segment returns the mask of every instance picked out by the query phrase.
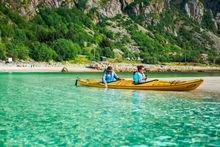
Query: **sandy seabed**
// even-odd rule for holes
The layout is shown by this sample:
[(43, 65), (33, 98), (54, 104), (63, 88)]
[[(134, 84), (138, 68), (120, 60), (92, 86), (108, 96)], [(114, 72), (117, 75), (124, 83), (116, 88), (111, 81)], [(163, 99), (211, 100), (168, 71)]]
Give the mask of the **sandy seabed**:
[(198, 79), (202, 79), (205, 81), (195, 90), (193, 91), (200, 92), (214, 93), (220, 95), (220, 77), (182, 77), (184, 78), (178, 77), (174, 77), (176, 78), (159, 78), (157, 79), (166, 80), (189, 80)]

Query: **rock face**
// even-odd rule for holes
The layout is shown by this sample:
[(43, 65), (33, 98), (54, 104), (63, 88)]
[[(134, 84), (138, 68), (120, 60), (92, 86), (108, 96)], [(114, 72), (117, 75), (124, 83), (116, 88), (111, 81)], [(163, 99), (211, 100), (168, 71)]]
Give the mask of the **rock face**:
[[(44, 6), (50, 8), (57, 8), (63, 6), (69, 8), (71, 8), (79, 4), (81, 2), (78, 0), (31, 0), (27, 1), (23, 0), (21, 1), (17, 0), (13, 1), (6, 0), (2, 0), (2, 4), (3, 3), (8, 7), (18, 11), (21, 15), (27, 18), (30, 18), (35, 15), (38, 10), (39, 5), (40, 6)], [(86, 7), (87, 11), (93, 8), (96, 8), (100, 14), (109, 17), (113, 17), (117, 15), (122, 13), (122, 4), (126, 5), (132, 2), (132, 0), (120, 0), (122, 1), (117, 0), (113, 0), (105, 1), (101, 2), (100, 0), (87, 0), (85, 6), (86, 4)]]
[(13, 0), (15, 1), (7, 0), (1, 0), (2, 3), (5, 4), (6, 7), (11, 8), (17, 11), (24, 17), (28, 19), (29, 19), (35, 15), (38, 10), (39, 5), (40, 6), (44, 6), (50, 8), (57, 8), (61, 6), (66, 6), (64, 7), (70, 8), (74, 7), (76, 2), (74, 1), (76, 0)]
[(206, 8), (211, 10), (214, 16), (216, 16), (219, 12), (220, 14), (220, 1), (218, 0), (204, 0), (204, 1)]
[(132, 3), (133, 2), (135, 1), (133, 0), (120, 0), (121, 5), (121, 9), (124, 10), (125, 10), (126, 6)]
[[(220, 24), (220, 13), (217, 13), (216, 17), (215, 18), (216, 23), (218, 24)], [(219, 27), (218, 29), (220, 29)], [(220, 26), (220, 25), (219, 25), (219, 26)]]
[(219, 37), (213, 33), (209, 31), (208, 33), (207, 31), (207, 35), (214, 41), (213, 46), (213, 47), (217, 49), (220, 54), (220, 37)]
[(86, 6), (87, 11), (93, 8), (96, 8), (99, 13), (104, 16), (111, 17), (113, 17), (117, 15), (117, 14), (121, 14), (122, 12), (121, 6), (122, 8), (122, 6), (119, 0), (111, 0), (104, 2), (100, 2), (100, 0), (88, 0)]
[[(121, 14), (126, 8), (126, 7), (131, 4), (135, 4), (134, 5), (129, 11), (129, 13), (131, 13), (137, 16), (138, 15), (148, 16), (151, 13), (161, 13), (165, 8), (169, 8), (171, 3), (175, 3), (184, 4), (184, 8), (186, 11), (188, 16), (200, 22), (201, 22), (204, 12), (205, 7), (207, 7), (208, 9), (212, 10), (212, 12), (214, 16), (214, 18), (219, 18), (218, 16), (220, 12), (220, 1), (204, 0), (204, 2), (205, 6), (203, 4), (200, 0), (188, 0), (188, 3), (183, 0), (154, 0), (149, 3), (149, 5), (144, 4), (144, 2), (142, 2), (136, 3), (135, 0), (84, 0), (86, 4), (86, 9), (89, 10), (93, 8), (96, 8), (100, 14), (101, 14), (108, 17), (113, 17), (117, 15), (117, 14)], [(68, 7), (66, 8), (71, 8), (78, 4), (79, 4), (80, 0), (12, 0), (2, 0), (0, 1), (8, 7), (18, 11), (21, 15), (27, 18), (31, 18), (34, 14), (35, 15), (39, 6), (43, 6), (51, 8), (57, 8), (61, 6)], [(149, 19), (149, 17), (146, 17), (146, 23), (148, 23), (156, 20)]]
[(169, 3), (168, 2), (170, 1), (153, 0), (155, 1), (151, 1), (149, 4), (145, 4), (144, 2), (137, 3), (133, 3), (132, 7), (130, 7), (126, 9), (127, 13), (134, 15), (137, 17), (139, 16), (143, 16), (144, 18), (144, 22), (143, 20), (142, 25), (157, 24), (159, 23), (159, 21), (153, 17), (150, 17), (151, 13), (152, 14), (156, 15), (161, 13), (166, 7), (167, 9), (167, 7)]
[(189, 17), (194, 19), (200, 22), (202, 21), (202, 19), (204, 12), (204, 7), (202, 3), (198, 0), (189, 0), (185, 5), (185, 9), (187, 13), (187, 14)]

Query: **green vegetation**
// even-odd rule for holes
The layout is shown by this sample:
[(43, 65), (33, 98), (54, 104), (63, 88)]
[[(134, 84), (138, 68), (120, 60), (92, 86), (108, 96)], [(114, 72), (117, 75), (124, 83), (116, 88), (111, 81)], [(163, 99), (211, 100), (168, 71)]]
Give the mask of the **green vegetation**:
[(33, 42), (31, 45), (30, 57), (36, 61), (48, 61), (52, 60), (58, 56), (56, 52), (51, 48), (49, 47), (44, 43), (37, 42)]
[(90, 62), (90, 60), (88, 59), (89, 58), (83, 55), (78, 55), (75, 59), (70, 61), (70, 63), (71, 63), (75, 64), (73, 63), (82, 64), (86, 64)]
[[(199, 24), (193, 20), (187, 17), (181, 9), (177, 9), (173, 6), (172, 9), (169, 9), (160, 14), (161, 15), (150, 13), (150, 17), (154, 19), (159, 20), (159, 23), (148, 25), (146, 29), (150, 30), (152, 33), (146, 33), (139, 31), (137, 27), (129, 26), (129, 23), (124, 23), (123, 27), (128, 27), (128, 30), (133, 30), (129, 32), (132, 34), (132, 38), (137, 42), (140, 47), (141, 52), (140, 56), (143, 60), (144, 63), (174, 62), (188, 62), (203, 63), (206, 61), (200, 58), (200, 54), (207, 54), (208, 56), (209, 63), (213, 63), (220, 56), (217, 54), (215, 49), (210, 49), (213, 43), (205, 33), (201, 33)], [(212, 31), (217, 32), (214, 29), (213, 22), (209, 13), (204, 15), (203, 26)], [(129, 13), (130, 17), (136, 22), (142, 26), (144, 18), (142, 14), (135, 16)], [(181, 21), (183, 22), (177, 30), (176, 28), (176, 24)], [(174, 30), (178, 35), (174, 37)]]
[[(60, 8), (51, 10), (46, 8), (40, 8), (39, 13), (31, 20), (29, 22), (17, 14), (8, 9), (4, 8), (1, 4), (0, 9), (0, 14), (2, 21), (0, 28), (2, 41), (0, 45), (0, 59), (3, 60), (7, 57), (12, 57), (16, 60), (17, 59), (22, 59), (26, 60), (31, 58), (37, 61), (48, 61), (52, 60), (57, 61), (64, 61), (73, 60), (80, 54), (87, 55), (89, 59), (93, 59), (93, 50), (97, 50), (95, 59), (100, 60), (100, 56), (114, 57), (114, 53), (112, 51), (112, 45), (108, 38), (111, 36), (111, 32), (104, 27), (96, 27), (89, 17), (83, 14), (82, 11), (76, 8), (72, 9), (68, 9)], [(84, 50), (87, 48), (92, 48), (89, 50)], [(98, 47), (89, 47), (95, 45)]]
[(56, 52), (58, 55), (58, 61), (67, 61), (73, 59), (79, 54), (81, 49), (80, 50), (80, 46), (76, 43), (73, 43), (72, 41), (64, 39), (60, 39), (56, 40), (53, 44), (53, 47)]
[(5, 60), (6, 58), (6, 49), (4, 48), (6, 48), (4, 44), (0, 43), (0, 59)]
[[(92, 60), (100, 60), (101, 56), (106, 56), (109, 61), (120, 62), (125, 62), (125, 58), (129, 58), (136, 62), (140, 58), (143, 63), (152, 63), (154, 64), (166, 62), (178, 62), (215, 63), (220, 64), (220, 58), (218, 53), (212, 47), (213, 43), (206, 34), (200, 31), (200, 25), (183, 14), (184, 12), (175, 8), (169, 9), (160, 14), (152, 13), (147, 16), (140, 15), (136, 16), (129, 12), (134, 6), (141, 2), (147, 5), (150, 3), (150, 0), (136, 0), (126, 7), (126, 11), (130, 17), (126, 17), (123, 15), (118, 15), (113, 18), (107, 18), (99, 15), (95, 8), (90, 10), (88, 14), (85, 14), (81, 11), (85, 8), (86, 0), (79, 2), (77, 8), (67, 9), (62, 7), (57, 9), (39, 8), (38, 14), (28, 21), (16, 13), (0, 5), (0, 18), (1, 22), (0, 29), (1, 38), (0, 47), (0, 60), (4, 60), (8, 57), (13, 57), (14, 60), (28, 60), (32, 59), (36, 61), (60, 61), (58, 62), (68, 61), (72, 63), (87, 63)], [(209, 13), (205, 13), (202, 23), (202, 26), (212, 31), (216, 31), (211, 22), (211, 17)], [(143, 25), (144, 17), (150, 17), (158, 23)], [(126, 30), (125, 34), (111, 30), (109, 27), (120, 27)], [(132, 52), (129, 45), (134, 44), (141, 52)], [(95, 25), (92, 20), (94, 15), (98, 17), (100, 21)], [(208, 61), (200, 58), (200, 54), (208, 54)], [(123, 53), (113, 52), (113, 49), (117, 49)], [(183, 21), (177, 30), (177, 23)], [(139, 29), (140, 25), (144, 26), (142, 30)], [(108, 1), (104, 0), (101, 2), (104, 4)]]
[(202, 23), (203, 26), (208, 29), (214, 32), (216, 32), (217, 31), (215, 27), (214, 21), (212, 20), (213, 18), (212, 14), (209, 12), (205, 12), (203, 16)]

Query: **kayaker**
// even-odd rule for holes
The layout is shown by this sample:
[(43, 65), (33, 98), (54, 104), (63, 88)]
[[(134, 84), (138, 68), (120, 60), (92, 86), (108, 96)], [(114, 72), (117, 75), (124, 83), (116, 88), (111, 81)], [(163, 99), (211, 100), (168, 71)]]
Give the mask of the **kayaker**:
[(135, 84), (145, 83), (147, 79), (147, 78), (144, 73), (145, 69), (143, 65), (139, 65), (141, 66), (137, 66), (137, 71), (133, 73), (133, 79)]
[(120, 79), (115, 72), (114, 72), (112, 67), (110, 66), (108, 66), (106, 70), (105, 68), (102, 79), (103, 84), (104, 82), (105, 84), (106, 89), (107, 87), (107, 83), (115, 81)]

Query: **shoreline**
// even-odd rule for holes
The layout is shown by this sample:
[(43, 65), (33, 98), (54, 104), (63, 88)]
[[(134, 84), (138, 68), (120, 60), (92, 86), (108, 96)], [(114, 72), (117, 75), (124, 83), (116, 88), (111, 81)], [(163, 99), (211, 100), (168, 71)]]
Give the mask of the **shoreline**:
[(54, 64), (44, 63), (14, 63), (12, 64), (0, 64), (0, 72), (59, 72), (57, 73), (62, 72), (63, 69), (65, 68), (68, 70), (63, 72), (102, 72), (99, 70), (88, 67), (91, 65), (87, 64), (66, 64), (58, 63)]
[[(15, 63), (11, 63), (7, 64), (3, 63), (0, 63), (0, 72), (62, 72), (63, 68), (65, 72), (101, 72), (109, 66), (109, 65), (113, 67), (113, 69), (117, 72), (131, 72), (136, 71), (136, 66), (140, 64), (117, 63), (99, 62), (93, 62), (89, 64), (79, 64), (59, 63), (44, 63), (36, 62), (24, 63), (19, 62)], [(194, 73), (199, 72), (220, 72), (220, 66), (218, 67), (204, 66), (188, 66), (190, 65), (182, 66), (175, 66), (161, 65), (145, 64), (141, 64), (145, 67), (146, 71), (151, 72), (190, 72)]]
[[(97, 68), (91, 67), (98, 64), (96, 63), (92, 65), (90, 64), (66, 64), (58, 63), (54, 64), (42, 63), (36, 63), (32, 64), (22, 63), (4, 64), (0, 63), (0, 72), (4, 73), (11, 72), (17, 72), (24, 73), (22, 72), (39, 73), (47, 72), (50, 73), (61, 73), (61, 71), (64, 67), (68, 69), (68, 72), (72, 73), (77, 72), (86, 72), (90, 73), (94, 72), (102, 72), (109, 64), (103, 63), (101, 67)], [(189, 80), (202, 78), (205, 81), (195, 90), (193, 91), (198, 92), (214, 93), (219, 95), (220, 97), (220, 76), (216, 76), (214, 77), (187, 77), (161, 78), (157, 78), (155, 79), (166, 80)], [(188, 66), (184, 66), (179, 69), (180, 70), (174, 70), (179, 67), (177, 66), (167, 66), (163, 69), (164, 70), (160, 69), (155, 70), (156, 67), (161, 67), (161, 65), (149, 65), (143, 64), (149, 72), (171, 72), (169, 73), (175, 72), (186, 72), (197, 73), (199, 69), (200, 71), (202, 68), (203, 72), (219, 72), (220, 74), (220, 67), (200, 67), (196, 66), (194, 67)], [(110, 64), (117, 72), (131, 72), (135, 69), (137, 64), (132, 64), (118, 63), (116, 64)], [(192, 70), (187, 70), (190, 69)], [(154, 79), (156, 78), (151, 78)]]

